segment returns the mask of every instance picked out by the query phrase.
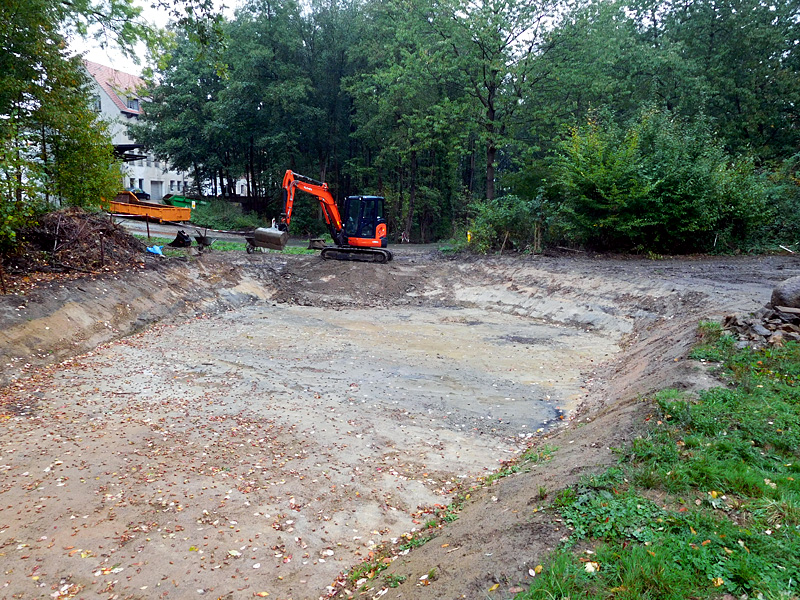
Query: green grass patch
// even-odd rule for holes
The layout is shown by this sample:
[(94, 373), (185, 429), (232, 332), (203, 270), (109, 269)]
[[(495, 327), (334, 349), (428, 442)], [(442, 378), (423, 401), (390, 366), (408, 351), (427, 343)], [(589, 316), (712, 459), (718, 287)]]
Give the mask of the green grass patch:
[(800, 346), (792, 342), (781, 348), (737, 350), (731, 338), (711, 325), (701, 323), (695, 357), (720, 362), (720, 373), (728, 385), (690, 397), (669, 389), (654, 397), (657, 407), (649, 432), (623, 451), (619, 465), (555, 495), (552, 502), (572, 531), (568, 544), (554, 554), (543, 573), (518, 598), (719, 598), (726, 593), (737, 597), (798, 598), (800, 568)]
[[(166, 245), (175, 239), (151, 236), (148, 241), (147, 236), (135, 234), (135, 237), (139, 238), (149, 246), (157, 245), (162, 247), (162, 251), (165, 256), (180, 256), (185, 255), (185, 248), (171, 248)], [(245, 252), (247, 243), (224, 240), (216, 240), (211, 247), (214, 251), (236, 251)], [(197, 246), (196, 241), (193, 240), (192, 244), (195, 248)]]
[(531, 448), (516, 458), (504, 463), (502, 468), (486, 477), (481, 481), (488, 485), (499, 479), (512, 475), (519, 472), (528, 472), (533, 465), (549, 460), (557, 448), (547, 445), (540, 448)]

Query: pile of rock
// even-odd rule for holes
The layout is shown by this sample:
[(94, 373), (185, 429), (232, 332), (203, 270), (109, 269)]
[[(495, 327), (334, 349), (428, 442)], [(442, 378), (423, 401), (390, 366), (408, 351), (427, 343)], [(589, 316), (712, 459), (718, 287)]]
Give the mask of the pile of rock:
[(774, 289), (769, 303), (748, 317), (730, 316), (725, 317), (723, 321), (723, 328), (737, 337), (741, 346), (752, 346), (756, 347), (781, 345), (787, 341), (800, 341), (800, 277), (793, 277), (781, 283)]

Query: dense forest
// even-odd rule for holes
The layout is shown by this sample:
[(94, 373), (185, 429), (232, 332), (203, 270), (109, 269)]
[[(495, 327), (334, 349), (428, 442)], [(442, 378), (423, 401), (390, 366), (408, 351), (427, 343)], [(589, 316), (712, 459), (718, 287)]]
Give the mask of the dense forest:
[(549, 242), (628, 251), (730, 251), (778, 240), (792, 241), (800, 211), (796, 174), (800, 129), (799, 20), (798, 0), (697, 0), (693, 2), (628, 0), (570, 3), (559, 0), (333, 0), (309, 2), (251, 0), (224, 23), (221, 41), (201, 48), (176, 29), (168, 56), (156, 75), (146, 121), (136, 133), (162, 157), (195, 174), (223, 194), (238, 177), (247, 179), (246, 207), (275, 213), (280, 178), (287, 167), (328, 183), (338, 196), (370, 192), (387, 197), (394, 237), (405, 231), (413, 241), (427, 242), (462, 235), (469, 226), (475, 247), (484, 251), (503, 243), (523, 249)]
[[(692, 2), (641, 0), (578, 2), (563, 0), (249, 0), (229, 19), (216, 22), (215, 35), (198, 36), (192, 27), (173, 26), (163, 39), (153, 69), (145, 116), (132, 133), (162, 159), (194, 174), (206, 191), (233, 200), (267, 218), (279, 213), (279, 184), (286, 168), (328, 183), (337, 198), (356, 193), (380, 194), (387, 198), (390, 235), (397, 242), (405, 232), (412, 241), (464, 240), (469, 230), (472, 248), (482, 252), (502, 248), (535, 251), (549, 244), (628, 252), (735, 252), (797, 242), (800, 202), (798, 173), (800, 126), (800, 0), (696, 0)], [(296, 231), (324, 229), (311, 201), (296, 203)], [(235, 181), (246, 181), (246, 194), (233, 196)]]

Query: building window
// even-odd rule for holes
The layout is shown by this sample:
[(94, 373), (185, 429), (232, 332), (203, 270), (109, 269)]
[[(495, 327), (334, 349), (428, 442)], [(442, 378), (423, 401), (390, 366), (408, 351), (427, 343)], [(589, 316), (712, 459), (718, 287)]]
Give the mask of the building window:
[(139, 188), (142, 189), (143, 189), (144, 181), (143, 177), (142, 179), (141, 177), (139, 180)]
[(94, 95), (92, 98), (91, 103), (93, 110), (98, 113), (102, 111), (102, 108), (101, 99), (100, 95)]
[(139, 110), (139, 102), (138, 98), (129, 98), (128, 101), (128, 108), (134, 110)]
[(146, 166), (149, 167), (152, 165), (152, 160), (151, 155), (147, 154), (146, 159)]
[(135, 180), (134, 178), (130, 178), (129, 181), (129, 186), (130, 188), (134, 188), (135, 186)]
[(175, 187), (175, 182), (174, 180), (170, 180), (170, 191), (174, 191)]
[(154, 166), (158, 168), (159, 166), (160, 168), (160, 162), (159, 160), (155, 160), (154, 162)]

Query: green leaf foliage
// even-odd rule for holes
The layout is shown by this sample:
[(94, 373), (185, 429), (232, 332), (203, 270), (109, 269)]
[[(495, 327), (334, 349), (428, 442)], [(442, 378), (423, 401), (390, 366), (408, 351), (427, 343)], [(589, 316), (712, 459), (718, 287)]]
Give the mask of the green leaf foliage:
[(738, 244), (746, 243), (762, 224), (767, 204), (766, 190), (747, 161), (732, 161), (712, 135), (704, 120), (687, 121), (661, 111), (648, 110), (624, 131), (608, 120), (593, 117), (586, 125), (575, 127), (559, 145), (553, 162), (560, 203), (559, 224), (563, 236), (575, 242), (599, 249), (649, 251), (676, 253), (733, 249)]
[(780, 348), (737, 350), (727, 337), (706, 323), (701, 326), (703, 344), (698, 350), (707, 357), (713, 347), (728, 387), (713, 388), (692, 399), (674, 390), (665, 390), (654, 397), (657, 406), (649, 431), (626, 448), (619, 465), (557, 495), (553, 503), (571, 531), (568, 541), (519, 599), (540, 599), (556, 597), (607, 598), (718, 598), (724, 595), (773, 598), (796, 597), (797, 574), (800, 570), (800, 494), (798, 454), (800, 406), (798, 390), (800, 371), (800, 347), (793, 341)]
[(0, 117), (4, 126), (0, 130), (0, 211), (3, 221), (0, 227), (0, 248), (9, 251), (16, 239), (16, 231), (25, 224), (39, 211), (57, 205), (97, 206), (103, 197), (112, 197), (119, 184), (119, 167), (114, 157), (106, 127), (91, 110), (87, 77), (78, 58), (68, 56), (59, 26), (87, 17), (80, 11), (91, 10), (86, 4), (69, 5), (39, 0), (11, 0), (0, 5), (0, 36), (4, 49), (0, 59)]

